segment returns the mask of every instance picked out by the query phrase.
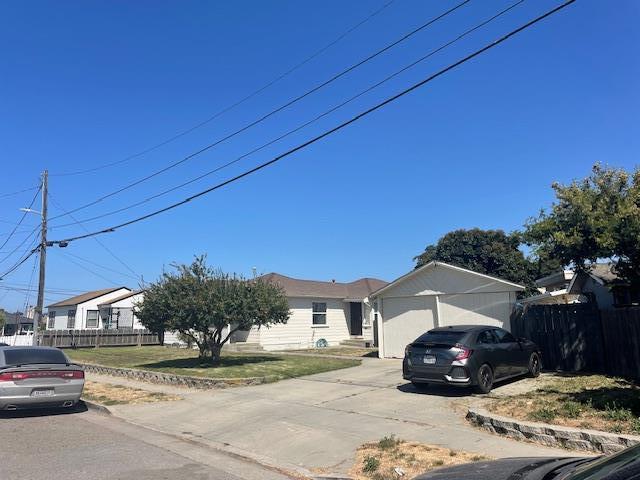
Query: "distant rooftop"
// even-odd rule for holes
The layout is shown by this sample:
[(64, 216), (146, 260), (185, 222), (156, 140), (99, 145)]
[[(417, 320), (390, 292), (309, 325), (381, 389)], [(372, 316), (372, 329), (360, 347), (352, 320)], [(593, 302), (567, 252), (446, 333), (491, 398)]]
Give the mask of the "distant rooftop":
[(388, 284), (387, 282), (374, 278), (362, 278), (348, 283), (344, 283), (332, 281), (321, 281), (297, 279), (273, 272), (259, 277), (262, 279), (279, 285), (285, 290), (287, 297), (304, 297), (327, 298), (362, 300), (372, 292)]
[(116, 291), (122, 289), (131, 290), (127, 287), (121, 286), (119, 287), (114, 287), (106, 289), (91, 291), (72, 297), (66, 299), (47, 306), (48, 308), (55, 307), (68, 306), (77, 305), (85, 302)]

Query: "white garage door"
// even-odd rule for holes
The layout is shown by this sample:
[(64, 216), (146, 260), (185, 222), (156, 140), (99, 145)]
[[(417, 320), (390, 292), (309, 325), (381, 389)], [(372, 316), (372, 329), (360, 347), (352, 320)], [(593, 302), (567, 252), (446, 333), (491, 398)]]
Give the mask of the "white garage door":
[(510, 329), (510, 315), (512, 307), (509, 292), (501, 292), (499, 293), (483, 293), (448, 295), (442, 295), (439, 297), (440, 303), (440, 315), (439, 326), (460, 325), (468, 324), (475, 325), (490, 325)]
[(405, 347), (423, 333), (434, 327), (435, 298), (431, 296), (417, 296), (402, 298), (383, 298), (383, 325), (384, 333), (383, 341), (384, 357), (403, 358)]

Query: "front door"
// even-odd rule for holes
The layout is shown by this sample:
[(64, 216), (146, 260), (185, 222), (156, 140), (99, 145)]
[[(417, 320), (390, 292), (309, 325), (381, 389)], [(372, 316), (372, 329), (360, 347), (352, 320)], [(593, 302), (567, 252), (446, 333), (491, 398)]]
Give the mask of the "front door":
[(350, 334), (353, 336), (362, 336), (362, 302), (350, 302)]

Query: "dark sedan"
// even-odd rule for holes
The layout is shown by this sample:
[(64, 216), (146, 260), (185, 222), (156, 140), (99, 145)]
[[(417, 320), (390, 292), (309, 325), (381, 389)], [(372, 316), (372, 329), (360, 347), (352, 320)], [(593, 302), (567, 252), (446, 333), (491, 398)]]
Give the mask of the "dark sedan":
[(536, 344), (523, 338), (516, 338), (506, 330), (496, 327), (472, 325), (474, 326), (455, 326), (436, 328), (427, 332), (406, 347), (403, 363), (403, 378), (412, 382), (416, 387), (421, 388), (431, 383), (436, 383), (460, 386), (473, 386), (481, 393), (490, 393), (494, 382), (526, 374), (536, 377), (540, 374), (541, 366), (540, 350)]
[(636, 480), (640, 479), (640, 445), (626, 449), (609, 457), (591, 458), (511, 458), (499, 460), (466, 464), (437, 470), (418, 476), (415, 480), (542, 480), (550, 479), (559, 480)]

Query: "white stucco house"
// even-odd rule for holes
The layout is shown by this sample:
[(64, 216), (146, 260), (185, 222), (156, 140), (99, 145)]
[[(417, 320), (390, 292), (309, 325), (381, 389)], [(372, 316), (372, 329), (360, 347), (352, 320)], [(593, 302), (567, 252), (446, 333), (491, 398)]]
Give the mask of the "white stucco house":
[(373, 308), (374, 322), (378, 324), (378, 335), (379, 357), (384, 358), (403, 358), (405, 347), (423, 333), (434, 327), (465, 324), (494, 325), (510, 330), (510, 316), (515, 304), (517, 293), (523, 291), (525, 287), (508, 281), (440, 262), (431, 262), (412, 271), (370, 294), (368, 299)]
[(383, 280), (372, 278), (364, 278), (348, 283), (296, 279), (276, 273), (269, 273), (259, 278), (279, 285), (284, 289), (290, 308), (290, 317), (287, 323), (259, 329), (254, 328), (249, 331), (237, 332), (231, 338), (232, 343), (246, 343), (258, 345), (266, 350), (278, 350), (314, 347), (319, 344), (336, 345), (349, 340), (361, 341), (373, 345), (374, 337), (371, 308), (367, 298), (370, 293), (387, 284)]
[(121, 329), (126, 328), (143, 329), (133, 312), (133, 305), (142, 298), (143, 293), (139, 291), (133, 291), (127, 287), (115, 287), (106, 289), (91, 291), (48, 305), (48, 311), (47, 330), (80, 330), (103, 329)]

